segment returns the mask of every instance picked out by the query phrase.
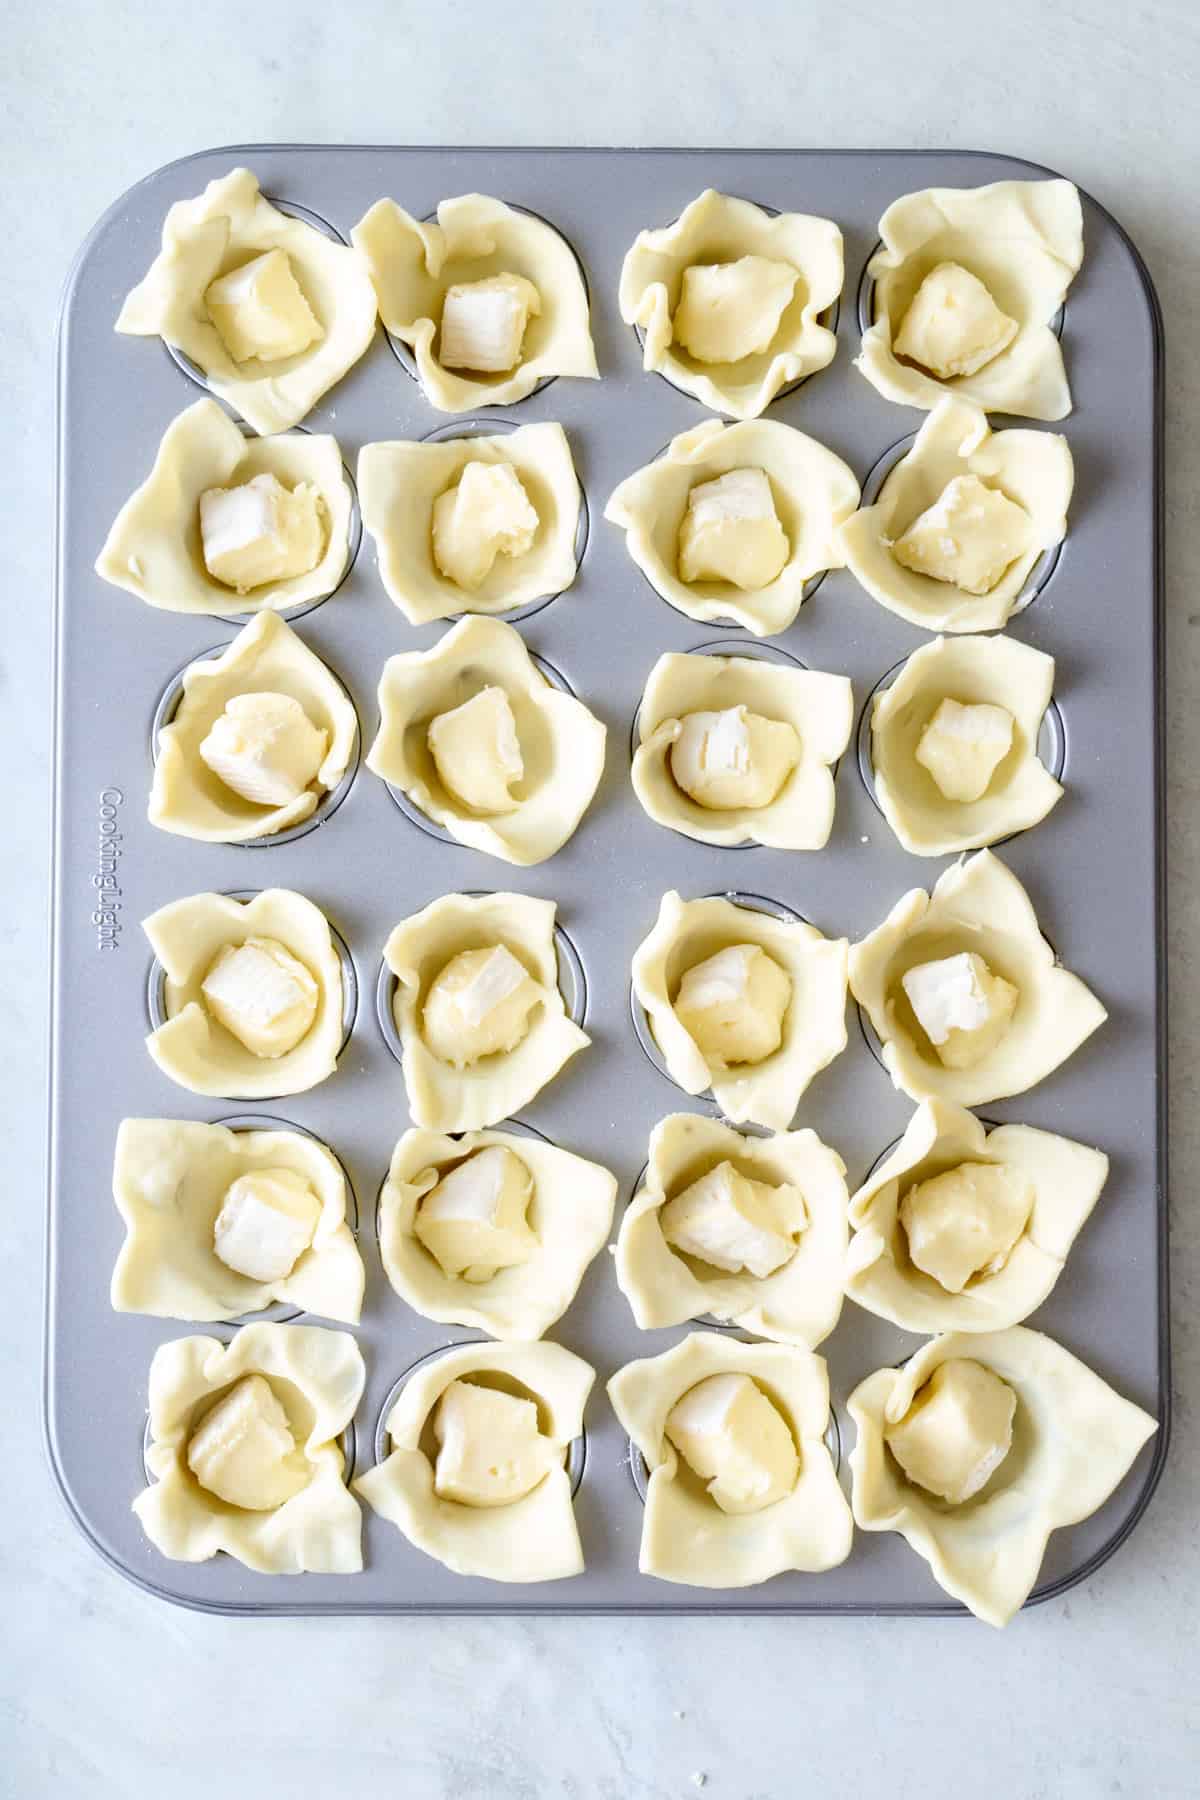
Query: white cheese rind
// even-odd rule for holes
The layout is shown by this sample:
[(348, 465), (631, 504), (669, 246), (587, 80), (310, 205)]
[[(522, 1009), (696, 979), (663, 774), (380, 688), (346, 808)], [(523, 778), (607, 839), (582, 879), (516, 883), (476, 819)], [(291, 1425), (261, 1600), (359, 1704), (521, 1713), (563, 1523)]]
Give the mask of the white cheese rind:
[(554, 1466), (561, 1466), (561, 1451), (539, 1431), (536, 1403), (531, 1400), (467, 1380), (455, 1380), (444, 1389), (433, 1416), (433, 1432), (439, 1447), (434, 1470), (434, 1490), (442, 1499), (468, 1506), (486, 1508), (509, 1505), (531, 1492)]
[(214, 1224), (214, 1252), (227, 1267), (256, 1282), (271, 1283), (287, 1279), (300, 1257), (311, 1246), (321, 1213), (321, 1202), (308, 1181), (297, 1172), (286, 1168), (267, 1168), (246, 1173), (235, 1180), (228, 1189)]
[(675, 1404), (665, 1420), (665, 1434), (697, 1476), (706, 1483), (708, 1495), (723, 1512), (739, 1515), (761, 1511), (793, 1491), (799, 1471), (799, 1460), (792, 1431), (777, 1408), (750, 1376), (737, 1371), (711, 1375), (693, 1386)]
[(1014, 735), (1014, 717), (1005, 707), (988, 703), (961, 704), (950, 697), (943, 699), (922, 731), (915, 752), (915, 760), (928, 771), (944, 799), (959, 803), (974, 803), (984, 795), (998, 766), (1011, 751)]
[(695, 361), (707, 364), (735, 362), (768, 349), (799, 280), (798, 271), (788, 263), (751, 254), (732, 262), (688, 265), (682, 272), (679, 301), (672, 320), (672, 337)]
[(523, 277), (508, 272), (474, 282), (454, 284), (446, 290), (442, 309), (438, 360), (444, 368), (466, 369), (483, 373), (508, 373), (521, 359), (523, 341), (529, 318), (541, 313), (541, 298), (535, 285)]
[(678, 573), (683, 582), (727, 581), (745, 591), (759, 590), (774, 581), (789, 560), (790, 544), (777, 513), (768, 475), (760, 468), (738, 468), (691, 488), (678, 536)]
[(1034, 1204), (1033, 1186), (1003, 1165), (964, 1163), (911, 1186), (900, 1198), (898, 1213), (912, 1263), (949, 1293), (961, 1293), (973, 1278), (998, 1273), (1024, 1232)]
[(309, 970), (276, 939), (250, 937), (242, 945), (226, 944), (217, 954), (200, 987), (207, 1011), (255, 1056), (262, 1058), (279, 1058), (294, 1049), (314, 1023), (320, 998), (319, 985)]
[(231, 358), (239, 364), (257, 357), (264, 362), (276, 362), (300, 353), (325, 335), (294, 274), (289, 256), (277, 247), (259, 255), (209, 284), (203, 298), (210, 318)]
[(459, 1068), (486, 1056), (511, 1050), (527, 1035), (530, 1014), (541, 998), (541, 990), (508, 947), (502, 944), (460, 953), (451, 959), (432, 982), (423, 1007), (424, 1040), (435, 1055)]
[(721, 711), (694, 712), (684, 716), (669, 755), (671, 773), (678, 786), (698, 804), (710, 810), (759, 809), (773, 802), (800, 760), (802, 747), (798, 734), (790, 724), (765, 718), (741, 704)]
[(946, 1068), (969, 1068), (982, 1059), (998, 1043), (1011, 1022), (1018, 998), (1018, 988), (991, 972), (985, 960), (976, 952), (960, 952), (955, 955), (910, 967), (901, 977), (902, 987), (920, 1027)]
[(953, 477), (933, 504), (915, 519), (892, 546), (892, 554), (903, 567), (977, 596), (987, 595), (998, 584), (1007, 568), (1034, 547), (1034, 526), (1029, 513), (997, 489), (987, 485), (972, 473)]
[(783, 1266), (795, 1253), (797, 1236), (806, 1222), (806, 1211), (800, 1191), (790, 1186), (780, 1187), (744, 1176), (728, 1161), (723, 1161), (669, 1200), (660, 1210), (659, 1221), (664, 1240), (675, 1249), (719, 1269), (764, 1278)]
[(314, 725), (301, 704), (290, 696), (272, 692), (248, 692), (232, 696), (197, 748), (201, 759), (226, 787), (251, 803), (274, 808), (290, 804), (310, 787), (317, 775), (329, 746), (329, 732)]
[(719, 1065), (759, 1063), (781, 1046), (784, 1016), (791, 996), (791, 980), (779, 964), (756, 944), (729, 945), (685, 972), (672, 1009), (707, 1061)]
[(231, 1506), (258, 1512), (275, 1510), (307, 1486), (311, 1471), (297, 1445), (285, 1409), (264, 1375), (254, 1374), (243, 1377), (220, 1398), (192, 1433), (187, 1446), (187, 1464), (200, 1485)]
[(513, 1151), (493, 1144), (476, 1151), (451, 1170), (421, 1199), (413, 1223), (413, 1233), (446, 1275), (478, 1283), (488, 1281), (498, 1270), (526, 1263), (538, 1247), (538, 1238), (527, 1223), (526, 1212), (534, 1188), (529, 1169)]
[(494, 816), (513, 812), (521, 804), (511, 793), (512, 786), (524, 778), (524, 763), (513, 711), (506, 692), (498, 686), (485, 687), (460, 706), (435, 716), (428, 725), (427, 740), (440, 781), (452, 796), (478, 814)]
[(264, 585), (283, 582), (312, 571), (321, 559), (325, 540), (324, 504), (316, 487), (304, 482), (289, 490), (271, 471), (265, 471), (234, 487), (209, 489), (201, 494), (199, 504), (201, 543), (205, 566), (212, 577), (242, 595)]
[(1001, 310), (982, 280), (958, 263), (944, 261), (926, 274), (901, 322), (893, 346), (898, 355), (916, 363), (941, 379), (972, 375), (995, 359), (1017, 336), (1019, 323)]
[(1017, 1396), (1007, 1383), (987, 1367), (969, 1358), (952, 1358), (938, 1365), (928, 1382), (918, 1391), (903, 1419), (884, 1428), (885, 1442), (910, 1481), (951, 1504), (961, 1504), (980, 1492), (1004, 1460), (1011, 1447)]

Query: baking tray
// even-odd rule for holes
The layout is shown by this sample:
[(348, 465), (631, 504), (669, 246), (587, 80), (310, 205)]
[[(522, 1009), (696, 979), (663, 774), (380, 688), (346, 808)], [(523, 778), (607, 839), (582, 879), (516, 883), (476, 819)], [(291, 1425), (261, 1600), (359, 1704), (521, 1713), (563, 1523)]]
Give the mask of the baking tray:
[[(622, 1362), (666, 1349), (685, 1329), (639, 1332), (602, 1252), (553, 1337), (597, 1366), (576, 1508), (588, 1568), (566, 1583), (516, 1587), (452, 1575), (364, 1507), (366, 1571), (356, 1576), (258, 1576), (224, 1555), (194, 1567), (160, 1557), (129, 1511), (141, 1485), (148, 1366), (157, 1345), (196, 1327), (110, 1312), (107, 1285), (122, 1233), (108, 1190), (114, 1135), (124, 1115), (284, 1119), (328, 1141), (350, 1172), (369, 1281), (359, 1338), (369, 1375), (353, 1438), (358, 1473), (373, 1460), (381, 1410), (399, 1378), (430, 1351), (478, 1335), (422, 1320), (386, 1284), (376, 1247), (374, 1208), (394, 1142), (408, 1124), (401, 1072), (383, 1037), (374, 1007), (382, 946), (394, 922), (447, 891), (503, 887), (552, 898), (584, 968), (592, 1045), (522, 1113), (526, 1124), (616, 1172), (627, 1204), (655, 1121), (672, 1110), (702, 1110), (647, 1061), (630, 1021), (630, 960), (669, 886), (689, 896), (734, 889), (785, 903), (830, 935), (863, 936), (908, 887), (930, 884), (947, 862), (907, 856), (874, 806), (851, 746), (840, 764), (832, 841), (818, 854), (715, 850), (653, 825), (629, 785), (630, 728), (644, 680), (659, 653), (745, 637), (685, 619), (652, 592), (601, 513), (614, 486), (705, 413), (695, 401), (641, 368), (639, 343), (616, 309), (620, 260), (640, 228), (668, 222), (704, 186), (838, 220), (846, 239), (836, 361), (769, 409), (843, 455), (862, 480), (924, 416), (885, 402), (854, 369), (865, 268), (885, 205), (910, 189), (1050, 174), (1017, 158), (969, 152), (503, 150), (245, 145), (201, 153), (153, 173), (112, 206), (84, 244), (67, 285), (60, 332), (51, 1104), (45, 1398), (49, 1455), (69, 1510), (100, 1554), (146, 1590), (195, 1608), (230, 1613), (467, 1612), (958, 1613), (898, 1535), (859, 1533), (845, 1566), (726, 1593), (672, 1586), (637, 1573), (642, 1501), (603, 1383)], [(145, 818), (152, 722), (162, 693), (187, 661), (234, 635), (233, 623), (156, 611), (100, 581), (91, 566), (117, 508), (146, 474), (164, 426), (202, 392), (160, 344), (113, 334), (119, 301), (152, 261), (168, 206), (244, 162), (270, 197), (308, 209), (342, 235), (383, 194), (421, 216), (445, 196), (481, 189), (544, 215), (573, 243), (589, 280), (601, 382), (560, 379), (496, 417), (565, 425), (586, 495), (591, 527), (576, 586), (519, 624), (527, 642), (609, 725), (606, 778), (574, 839), (546, 864), (519, 871), (421, 831), (364, 768), (329, 820), (281, 845), (205, 845), (154, 831)], [(1162, 1422), (1118, 1492), (1089, 1522), (1052, 1535), (1038, 1594), (1058, 1593), (1101, 1564), (1141, 1517), (1161, 1468), (1167, 1441), (1161, 674), (1161, 321), (1140, 256), (1111, 216), (1084, 197), (1086, 262), (1067, 299), (1063, 333), (1076, 410), (1065, 424), (1078, 472), (1069, 536), (1050, 581), (1009, 631), (1056, 656), (1067, 794), (1050, 819), (1000, 852), (1030, 890), (1047, 936), (1110, 1008), (1110, 1023), (1031, 1094), (984, 1110), (1103, 1146), (1113, 1160), (1109, 1183), (1050, 1298), (1032, 1318)], [(292, 886), (321, 906), (349, 947), (357, 972), (358, 1014), (335, 1076), (311, 1092), (258, 1106), (206, 1101), (169, 1083), (146, 1055), (148, 948), (138, 922), (167, 901), (204, 889), (239, 890)], [(445, 625), (413, 629), (385, 595), (367, 538), (342, 588), (297, 627), (347, 685), (368, 744), (377, 726), (376, 686), (387, 655), (434, 644)], [(777, 644), (812, 668), (849, 674), (860, 710), (881, 676), (928, 637), (881, 608), (844, 571), (828, 574)], [(808, 1089), (798, 1115), (844, 1156), (853, 1189), (912, 1113), (875, 1060), (850, 1003), (848, 1049)], [(350, 468), (363, 442), (446, 431), (381, 331), (367, 355), (306, 419), (309, 428), (336, 433)], [(844, 1398), (864, 1373), (909, 1355), (919, 1340), (848, 1304), (825, 1355), (843, 1447), (853, 1443)], [(118, 884), (98, 907), (94, 876), (115, 865)]]

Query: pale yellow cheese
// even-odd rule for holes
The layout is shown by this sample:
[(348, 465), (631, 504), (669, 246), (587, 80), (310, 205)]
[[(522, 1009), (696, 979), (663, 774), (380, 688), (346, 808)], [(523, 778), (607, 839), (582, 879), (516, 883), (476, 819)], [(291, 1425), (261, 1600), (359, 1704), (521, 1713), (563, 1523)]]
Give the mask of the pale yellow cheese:
[(250, 802), (267, 807), (283, 807), (298, 798), (314, 782), (329, 747), (329, 732), (314, 725), (301, 704), (290, 696), (272, 692), (248, 692), (232, 696), (197, 748), (201, 759), (228, 788)]
[(456, 1067), (466, 1067), (481, 1058), (513, 1049), (528, 1033), (531, 1013), (541, 1000), (541, 991), (519, 960), (503, 944), (458, 953), (442, 968), (430, 987), (423, 1009), (424, 1037), (433, 1054)]
[(920, 734), (914, 759), (928, 771), (943, 797), (953, 802), (972, 803), (980, 799), (986, 791), (998, 766), (1011, 751), (1014, 734), (1014, 716), (1004, 707), (988, 703), (961, 704), (949, 697), (943, 699)]
[(539, 1429), (536, 1404), (531, 1400), (468, 1380), (455, 1380), (444, 1389), (433, 1416), (433, 1431), (438, 1447), (434, 1476), (434, 1490), (443, 1499), (474, 1507), (496, 1507), (511, 1504), (531, 1492), (554, 1466), (561, 1466), (561, 1452)]
[(659, 1219), (664, 1240), (675, 1249), (722, 1270), (765, 1278), (788, 1261), (795, 1252), (797, 1237), (808, 1220), (803, 1198), (795, 1187), (764, 1182), (743, 1176), (729, 1161), (723, 1161), (669, 1200), (660, 1210)]
[(287, 253), (278, 248), (262, 253), (209, 284), (203, 297), (209, 316), (231, 357), (237, 364), (255, 358), (272, 363), (298, 354), (325, 336), (295, 276)]
[(974, 1066), (996, 1046), (1010, 1025), (1018, 998), (1018, 989), (1002, 977), (994, 975), (978, 952), (963, 952), (909, 968), (902, 976), (902, 985), (917, 1021), (944, 1066), (962, 1070)]
[(764, 588), (774, 581), (788, 561), (791, 546), (776, 511), (769, 479), (761, 468), (739, 468), (691, 488), (678, 536), (678, 572), (683, 582), (726, 581), (747, 592)]
[(535, 285), (523, 277), (506, 272), (473, 282), (455, 284), (448, 288), (443, 301), (438, 359), (444, 368), (462, 368), (485, 373), (504, 373), (513, 369), (520, 360), (528, 319), (541, 313), (541, 298)]
[(972, 474), (954, 476), (939, 496), (891, 546), (894, 559), (914, 572), (951, 585), (975, 596), (987, 595), (997, 584), (1008, 567), (1034, 547), (1034, 526), (1028, 511)]
[(264, 472), (233, 488), (214, 488), (202, 492), (199, 503), (202, 550), (206, 568), (214, 579), (242, 594), (262, 586), (282, 582), (313, 570), (322, 557), (325, 537), (324, 504), (316, 487), (304, 482), (289, 491), (272, 472)]
[(306, 1487), (311, 1471), (297, 1445), (284, 1407), (265, 1376), (254, 1374), (243, 1377), (208, 1411), (190, 1437), (187, 1449), (187, 1464), (200, 1485), (229, 1505), (252, 1511), (274, 1511)]
[(794, 1488), (800, 1467), (792, 1431), (775, 1405), (746, 1373), (728, 1372), (707, 1377), (688, 1390), (675, 1404), (665, 1420), (665, 1434), (697, 1476), (706, 1483), (708, 1495), (724, 1513), (739, 1514), (755, 1513), (783, 1498)]
[(953, 1358), (939, 1364), (928, 1382), (918, 1391), (902, 1421), (884, 1426), (885, 1442), (910, 1481), (951, 1504), (961, 1504), (982, 1490), (1010, 1451), (1017, 1395), (998, 1375), (973, 1359)]
[(442, 576), (469, 593), (478, 589), (490, 573), (498, 555), (516, 558), (531, 550), (540, 519), (513, 464), (509, 462), (468, 461), (457, 483), (435, 499), (432, 515), (433, 558)]
[(700, 805), (710, 810), (759, 809), (773, 802), (801, 758), (800, 737), (790, 724), (767, 719), (741, 704), (723, 711), (687, 713), (680, 722), (680, 732), (669, 752), (671, 773), (678, 786)]
[(781, 1044), (783, 1020), (791, 995), (791, 980), (782, 968), (756, 944), (732, 944), (686, 971), (674, 1003), (674, 1012), (707, 1061), (718, 1065), (758, 1063), (774, 1052)]
[(682, 273), (680, 298), (672, 320), (673, 339), (697, 361), (705, 364), (734, 362), (767, 349), (775, 335), (799, 279), (797, 270), (785, 262), (748, 254), (732, 262), (689, 265)]
[(321, 993), (313, 974), (276, 939), (251, 937), (240, 945), (226, 944), (218, 953), (200, 985), (207, 1011), (254, 1055), (263, 1058), (279, 1058), (294, 1049), (314, 1023)]
[(999, 308), (984, 283), (969, 270), (953, 262), (944, 262), (933, 268), (921, 283), (899, 327), (894, 343), (895, 352), (943, 379), (973, 374), (990, 362), (1013, 341), (1020, 326)]
[(420, 1202), (413, 1223), (414, 1234), (446, 1275), (480, 1283), (491, 1279), (498, 1269), (524, 1264), (538, 1246), (538, 1239), (527, 1223), (526, 1212), (534, 1188), (529, 1169), (517, 1155), (505, 1147), (494, 1145), (477, 1150), (445, 1175)]
[(227, 1267), (255, 1282), (275, 1282), (287, 1279), (302, 1254), (311, 1246), (321, 1213), (321, 1202), (309, 1182), (296, 1171), (283, 1167), (255, 1170), (238, 1177), (227, 1190), (214, 1225), (214, 1252)]
[(1003, 1265), (1028, 1224), (1034, 1197), (1032, 1185), (1005, 1166), (965, 1162), (908, 1188), (901, 1198), (898, 1211), (912, 1263), (950, 1293), (959, 1293), (977, 1276), (995, 1274)]
[(440, 780), (451, 795), (478, 814), (494, 816), (513, 812), (520, 803), (509, 790), (524, 777), (524, 763), (511, 704), (504, 689), (489, 685), (461, 705), (434, 717), (427, 730), (427, 740)]

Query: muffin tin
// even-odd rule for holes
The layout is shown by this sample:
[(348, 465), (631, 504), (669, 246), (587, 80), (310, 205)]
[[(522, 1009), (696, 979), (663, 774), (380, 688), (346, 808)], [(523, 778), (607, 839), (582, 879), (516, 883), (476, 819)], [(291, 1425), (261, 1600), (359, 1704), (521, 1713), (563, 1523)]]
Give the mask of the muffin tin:
[[(166, 1561), (147, 1543), (129, 1507), (142, 1485), (147, 1369), (157, 1344), (190, 1331), (232, 1332), (110, 1312), (107, 1288), (122, 1229), (108, 1190), (116, 1126), (125, 1115), (288, 1122), (326, 1141), (349, 1172), (368, 1277), (360, 1342), (369, 1380), (349, 1445), (359, 1473), (375, 1459), (386, 1402), (417, 1363), (478, 1333), (441, 1327), (410, 1312), (385, 1282), (374, 1235), (375, 1199), (407, 1118), (402, 1077), (377, 1015), (383, 944), (393, 924), (445, 892), (502, 888), (552, 898), (577, 963), (564, 971), (593, 1043), (527, 1108), (521, 1123), (615, 1171), (627, 1204), (654, 1124), (669, 1111), (703, 1110), (644, 1056), (630, 1011), (630, 961), (669, 887), (689, 896), (736, 890), (855, 940), (874, 927), (904, 890), (930, 884), (947, 862), (907, 856), (875, 808), (861, 769), (869, 732), (840, 761), (833, 837), (821, 853), (712, 849), (652, 824), (629, 784), (630, 732), (645, 677), (663, 650), (764, 650), (738, 629), (694, 624), (656, 597), (601, 514), (616, 483), (706, 414), (694, 400), (642, 370), (639, 343), (615, 304), (622, 256), (640, 228), (668, 220), (705, 186), (839, 221), (847, 254), (836, 359), (768, 409), (842, 455), (865, 484), (921, 419), (884, 401), (851, 366), (860, 333), (854, 302), (885, 206), (910, 189), (1047, 175), (1019, 159), (969, 152), (487, 150), (254, 146), (204, 152), (154, 173), (113, 205), (83, 246), (68, 283), (60, 330), (51, 1110), (45, 1410), (50, 1457), (67, 1506), (99, 1553), (146, 1590), (195, 1608), (228, 1613), (584, 1612), (957, 1613), (900, 1537), (859, 1532), (843, 1567), (720, 1592), (672, 1586), (637, 1573), (642, 1508), (635, 1464), (602, 1385), (628, 1359), (665, 1350), (686, 1328), (640, 1333), (602, 1253), (552, 1337), (596, 1365), (599, 1377), (572, 1465), (587, 1572), (566, 1582), (518, 1588), (452, 1575), (364, 1507), (365, 1572), (355, 1576), (259, 1576), (224, 1555), (198, 1566)], [(343, 238), (374, 200), (389, 194), (418, 217), (457, 192), (487, 191), (551, 220), (587, 270), (601, 382), (556, 379), (519, 404), (449, 422), (430, 407), (379, 329), (370, 351), (306, 418), (307, 428), (335, 433), (350, 466), (363, 442), (561, 421), (570, 439), (592, 522), (575, 586), (516, 620), (529, 646), (609, 727), (606, 776), (575, 837), (546, 864), (518, 871), (419, 828), (368, 770), (348, 775), (344, 793), (284, 842), (206, 845), (158, 832), (147, 823), (151, 725), (174, 676), (221, 637), (221, 620), (156, 611), (101, 581), (91, 566), (117, 508), (145, 474), (163, 428), (203, 390), (160, 344), (113, 334), (119, 301), (152, 260), (167, 207), (242, 162), (272, 198)], [(1060, 1592), (1103, 1562), (1143, 1514), (1167, 1447), (1161, 673), (1161, 324), (1141, 259), (1113, 218), (1084, 196), (1086, 256), (1061, 327), (1077, 410), (1064, 423), (1078, 473), (1068, 539), (1009, 631), (1057, 657), (1056, 725), (1067, 793), (1049, 820), (1003, 846), (1053, 943), (1109, 1006), (1110, 1022), (1064, 1067), (1026, 1096), (984, 1110), (1102, 1146), (1112, 1158), (1110, 1181), (1051, 1297), (1032, 1319), (1162, 1421), (1125, 1482), (1090, 1521), (1053, 1535), (1035, 1597)], [(355, 966), (357, 1004), (336, 1074), (311, 1092), (255, 1106), (199, 1099), (168, 1082), (144, 1051), (150, 954), (139, 922), (163, 903), (199, 891), (271, 886), (294, 887), (325, 910)], [(304, 610), (299, 633), (347, 687), (367, 746), (378, 724), (375, 689), (387, 655), (434, 644), (448, 624), (411, 628), (383, 591), (369, 541), (356, 532), (355, 560), (334, 598)], [(929, 636), (880, 608), (845, 571), (830, 572), (773, 647), (811, 668), (850, 675), (859, 713), (878, 683)], [(843, 1155), (852, 1189), (901, 1132), (912, 1110), (874, 1060), (851, 1006), (849, 1047), (809, 1088), (797, 1117)], [(871, 1369), (905, 1359), (920, 1341), (847, 1303), (827, 1357), (845, 1480), (846, 1394)]]

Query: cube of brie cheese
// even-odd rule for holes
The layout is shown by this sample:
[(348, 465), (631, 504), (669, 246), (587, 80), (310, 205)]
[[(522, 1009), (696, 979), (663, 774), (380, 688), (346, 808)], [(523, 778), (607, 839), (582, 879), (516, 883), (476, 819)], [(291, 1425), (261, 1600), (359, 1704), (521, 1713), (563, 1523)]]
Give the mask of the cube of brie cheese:
[(785, 262), (748, 254), (732, 262), (690, 265), (683, 270), (679, 302), (672, 320), (673, 339), (697, 361), (706, 364), (735, 362), (767, 349), (791, 300), (799, 277), (796, 269)]
[(208, 489), (200, 497), (200, 523), (204, 563), (213, 579), (243, 595), (258, 587), (290, 580), (315, 568), (323, 553), (325, 530), (323, 515), (324, 504), (316, 487), (303, 482), (291, 491), (271, 472), (264, 472), (236, 487)]
[(187, 1450), (187, 1464), (200, 1485), (229, 1505), (253, 1511), (270, 1511), (284, 1504), (307, 1486), (311, 1471), (297, 1444), (285, 1409), (266, 1377), (254, 1373), (239, 1380), (208, 1411), (190, 1437)]
[(1016, 987), (990, 970), (984, 958), (975, 952), (965, 952), (914, 966), (902, 974), (902, 985), (919, 1025), (945, 1067), (964, 1070), (975, 1065), (995, 1047), (1010, 1026), (1019, 996)]
[(759, 590), (774, 581), (789, 559), (790, 544), (776, 511), (769, 479), (760, 468), (739, 468), (707, 482), (696, 484), (689, 492), (687, 509), (680, 526), (678, 542), (678, 571), (683, 582), (725, 581), (745, 590)]
[(726, 1159), (668, 1201), (658, 1215), (664, 1240), (673, 1248), (714, 1267), (734, 1273), (747, 1272), (761, 1279), (784, 1265), (795, 1253), (797, 1237), (807, 1223), (807, 1210), (799, 1190), (788, 1184), (774, 1185), (745, 1177)]
[(252, 1054), (263, 1059), (286, 1055), (303, 1039), (315, 1020), (320, 997), (319, 986), (310, 971), (277, 939), (250, 937), (242, 945), (226, 944), (218, 953), (200, 985), (206, 1010)]
[(529, 318), (541, 314), (541, 300), (536, 286), (525, 278), (508, 272), (473, 282), (451, 285), (447, 290), (443, 301), (438, 359), (444, 368), (463, 368), (484, 373), (505, 373), (515, 368), (521, 358), (523, 342)]
[(435, 716), (428, 726), (427, 741), (440, 780), (451, 796), (473, 811), (486, 816), (510, 813), (521, 804), (509, 790), (524, 777), (524, 763), (511, 704), (503, 688), (488, 685), (459, 706)]
[(884, 1426), (884, 1440), (909, 1480), (950, 1504), (960, 1504), (981, 1491), (1011, 1449), (1016, 1393), (993, 1371), (972, 1359), (954, 1358), (941, 1363), (917, 1394), (902, 1421)]
[(1001, 1269), (1028, 1224), (1034, 1198), (1033, 1186), (1001, 1165), (964, 1163), (909, 1188), (900, 1201), (898, 1212), (912, 1263), (950, 1293), (960, 1293), (975, 1276), (992, 1274)]
[(894, 558), (912, 571), (956, 587), (974, 596), (990, 593), (1012, 563), (1036, 545), (1032, 519), (1025, 509), (972, 474), (954, 476), (934, 503), (919, 515), (891, 547)]
[(478, 1149), (446, 1174), (420, 1201), (413, 1223), (414, 1235), (449, 1277), (460, 1277), (474, 1283), (489, 1281), (498, 1269), (517, 1266), (527, 1261), (538, 1245), (538, 1238), (527, 1223), (526, 1211), (534, 1189), (529, 1169), (517, 1155), (503, 1146), (493, 1145)]
[(511, 1050), (528, 1034), (531, 1013), (542, 1000), (542, 990), (508, 948), (502, 944), (458, 953), (440, 971), (428, 990), (423, 1009), (424, 1039), (434, 1055), (456, 1067), (468, 1066), (481, 1058)]
[(767, 719), (741, 704), (721, 711), (688, 713), (680, 722), (680, 732), (669, 752), (670, 770), (677, 785), (699, 805), (710, 810), (758, 810), (773, 802), (801, 758), (801, 739), (790, 724)]
[(692, 1387), (675, 1404), (665, 1420), (665, 1434), (697, 1476), (706, 1483), (708, 1494), (722, 1511), (734, 1515), (757, 1512), (781, 1499), (794, 1488), (800, 1467), (792, 1430), (775, 1405), (747, 1374), (732, 1371), (707, 1377)]
[(295, 276), (287, 253), (277, 248), (261, 254), (209, 284), (203, 298), (208, 314), (231, 358), (238, 363), (257, 358), (267, 363), (296, 355), (324, 337), (324, 329), (313, 312)]
[(944, 799), (968, 804), (982, 798), (996, 770), (1012, 748), (1014, 732), (1014, 716), (1004, 707), (988, 703), (961, 704), (951, 698), (944, 698), (921, 732), (914, 759), (928, 771)]
[(237, 1178), (227, 1191), (214, 1225), (214, 1248), (216, 1256), (230, 1269), (260, 1283), (286, 1280), (303, 1253), (310, 1248), (322, 1212), (319, 1199), (309, 1182), (295, 1170), (279, 1167), (251, 1171)]
[(755, 944), (732, 944), (685, 971), (674, 1004), (675, 1014), (711, 1066), (759, 1063), (778, 1048), (782, 1040), (783, 1019), (791, 996), (791, 979), (772, 957)]
[(201, 759), (226, 787), (251, 803), (272, 808), (287, 805), (306, 791), (314, 781), (328, 750), (329, 732), (314, 725), (300, 703), (291, 696), (272, 692), (249, 692), (232, 696), (197, 748)]
[(993, 360), (1017, 335), (1019, 324), (998, 307), (986, 286), (971, 271), (952, 261), (938, 265), (925, 276), (904, 316), (894, 342), (895, 352), (943, 379), (971, 375)]
[(433, 1433), (438, 1446), (434, 1475), (434, 1491), (443, 1499), (474, 1507), (494, 1507), (512, 1504), (533, 1490), (553, 1467), (562, 1465), (562, 1451), (540, 1431), (535, 1401), (465, 1379), (452, 1381), (443, 1391), (433, 1416)]
[(457, 484), (436, 497), (432, 515), (433, 558), (443, 577), (470, 593), (478, 589), (491, 571), (498, 555), (517, 558), (531, 549), (540, 519), (514, 466), (506, 461), (491, 463), (476, 460), (467, 463)]

